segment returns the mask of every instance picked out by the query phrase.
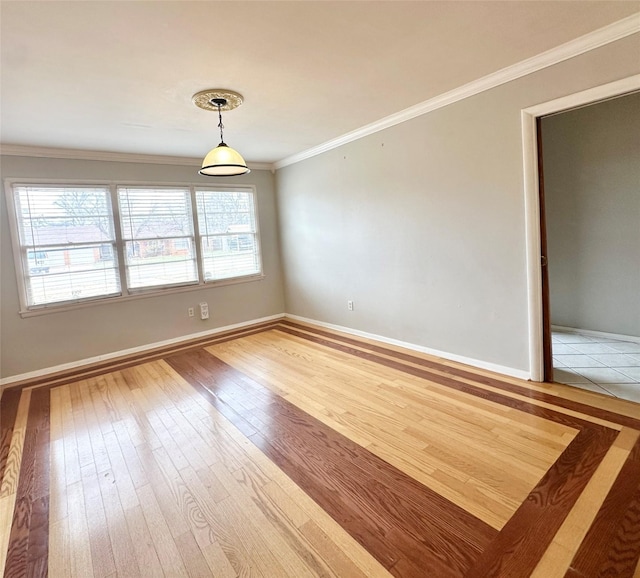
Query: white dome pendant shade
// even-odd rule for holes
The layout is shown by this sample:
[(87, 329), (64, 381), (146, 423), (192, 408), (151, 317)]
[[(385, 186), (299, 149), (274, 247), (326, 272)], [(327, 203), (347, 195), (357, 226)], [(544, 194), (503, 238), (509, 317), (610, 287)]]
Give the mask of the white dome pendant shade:
[(220, 143), (205, 156), (199, 174), (206, 176), (236, 176), (246, 174), (250, 172), (244, 159), (236, 150), (224, 143), (221, 110), (231, 110), (243, 103), (243, 97), (236, 92), (220, 89), (209, 89), (195, 94), (192, 99), (197, 106), (205, 110), (217, 111), (219, 117)]
[(204, 159), (199, 174), (207, 176), (233, 176), (245, 174), (251, 172), (242, 156), (235, 150), (222, 142), (209, 152)]

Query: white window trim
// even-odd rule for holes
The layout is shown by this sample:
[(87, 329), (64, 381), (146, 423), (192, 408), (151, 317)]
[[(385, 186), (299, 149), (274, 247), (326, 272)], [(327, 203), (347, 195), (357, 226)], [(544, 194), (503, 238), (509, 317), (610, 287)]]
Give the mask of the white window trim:
[[(201, 191), (246, 191), (247, 188), (251, 188), (253, 195), (253, 203), (255, 219), (256, 253), (259, 261), (260, 271), (254, 276), (264, 278), (263, 258), (258, 206), (258, 198), (256, 188), (252, 185), (248, 187), (223, 187), (219, 186), (215, 187), (198, 185), (193, 187), (193, 201), (197, 204), (196, 192)], [(202, 239), (199, 228), (199, 222), (197, 214), (197, 206), (194, 206), (194, 230), (196, 237), (197, 262), (198, 268), (199, 278), (204, 279), (203, 260), (201, 253), (202, 249), (200, 241)], [(242, 279), (251, 275), (241, 277), (204, 281), (204, 285), (216, 285), (237, 279)]]
[[(131, 295), (142, 292), (156, 291), (180, 287), (199, 285), (201, 277), (199, 263), (198, 264), (199, 255), (197, 251), (198, 239), (197, 218), (196, 207), (193, 206), (194, 198), (194, 188), (190, 186), (180, 186), (176, 185), (170, 186), (164, 185), (160, 186), (150, 185), (134, 185), (118, 183), (115, 187), (115, 194), (112, 194), (112, 203), (115, 202), (117, 206), (117, 213), (118, 226), (116, 230), (116, 238), (120, 240), (116, 245), (118, 252), (120, 268), (124, 271), (124, 277), (121, 277), (121, 285), (124, 278), (127, 294)], [(154, 238), (145, 239), (141, 238), (130, 239), (125, 237), (122, 230), (122, 226), (120, 200), (118, 193), (118, 189), (132, 189), (145, 190), (151, 188), (157, 190), (176, 190), (183, 189), (189, 191), (189, 200), (191, 207), (192, 231), (192, 235), (183, 238), (189, 238), (193, 240), (195, 252), (194, 257), (196, 268), (196, 280), (192, 281), (182, 281), (171, 284), (165, 284), (158, 286), (152, 286), (138, 287), (134, 288), (129, 286), (129, 277), (127, 269), (125, 249), (127, 242), (138, 242), (148, 240), (154, 240)], [(163, 237), (163, 241), (171, 237)]]
[[(79, 180), (80, 179), (63, 180), (36, 178), (11, 178), (4, 178), (4, 186), (15, 271), (20, 307), (18, 314), (24, 318), (79, 309), (185, 292), (195, 291), (262, 280), (266, 277), (264, 273), (262, 245), (259, 222), (258, 194), (255, 185), (226, 185), (214, 184), (207, 186), (200, 183), (190, 183), (180, 182), (162, 183), (146, 181), (121, 181)], [(13, 189), (17, 185), (27, 186), (32, 185), (109, 187), (116, 238), (115, 248), (118, 255), (121, 290), (121, 295), (102, 296), (76, 301), (69, 301), (33, 306), (29, 306), (27, 301), (20, 242)], [(128, 288), (122, 257), (124, 250), (119, 211), (117, 204), (117, 187), (130, 187), (177, 188), (188, 188), (191, 196), (198, 277), (198, 281), (194, 283), (137, 289)], [(257, 274), (214, 280), (204, 280), (201, 259), (200, 237), (195, 194), (195, 190), (210, 191), (228, 191), (249, 192), (253, 193), (256, 226), (257, 250), (261, 270)]]

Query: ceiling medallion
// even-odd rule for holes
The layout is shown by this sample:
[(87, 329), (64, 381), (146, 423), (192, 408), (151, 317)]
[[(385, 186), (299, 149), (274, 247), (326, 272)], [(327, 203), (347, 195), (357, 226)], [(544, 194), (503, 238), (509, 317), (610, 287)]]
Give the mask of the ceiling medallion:
[(218, 112), (218, 105), (211, 101), (218, 100), (223, 100), (227, 102), (219, 107), (221, 111), (229, 111), (235, 109), (243, 103), (243, 98), (241, 94), (230, 90), (222, 89), (206, 89), (193, 95), (192, 102), (201, 109)]
[(200, 108), (209, 111), (217, 111), (219, 120), (218, 126), (220, 133), (220, 143), (205, 156), (199, 174), (204, 176), (221, 177), (237, 176), (247, 174), (250, 170), (241, 154), (229, 146), (224, 142), (222, 112), (232, 110), (242, 104), (243, 96), (235, 92), (223, 89), (209, 89), (196, 93), (192, 98), (193, 103)]

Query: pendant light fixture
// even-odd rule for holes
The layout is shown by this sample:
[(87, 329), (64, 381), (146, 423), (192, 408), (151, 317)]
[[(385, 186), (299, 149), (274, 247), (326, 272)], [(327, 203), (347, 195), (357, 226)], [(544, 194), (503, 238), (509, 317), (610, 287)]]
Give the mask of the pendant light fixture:
[(220, 131), (220, 143), (205, 156), (199, 174), (206, 176), (236, 176), (251, 172), (243, 158), (239, 153), (224, 142), (223, 132), (222, 111), (229, 111), (241, 105), (243, 101), (243, 96), (233, 91), (222, 89), (209, 89), (197, 93), (192, 98), (195, 105), (205, 110), (218, 112), (219, 122), (218, 127)]

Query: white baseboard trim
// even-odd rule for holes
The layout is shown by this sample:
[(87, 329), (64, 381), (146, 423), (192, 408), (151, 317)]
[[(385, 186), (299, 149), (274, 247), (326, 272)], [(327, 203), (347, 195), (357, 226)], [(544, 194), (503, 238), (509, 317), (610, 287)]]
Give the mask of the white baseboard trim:
[(157, 342), (80, 360), (21, 374), (0, 379), (0, 391), (13, 383), (43, 377), (48, 375), (80, 368), (101, 362), (129, 356), (160, 348), (214, 335), (225, 332), (284, 318), (285, 314), (283, 313), (225, 326)]
[[(280, 319), (285, 318), (322, 327), (400, 347), (472, 366), (505, 375), (525, 380), (530, 378), (529, 372), (451, 353), (406, 342), (371, 333), (290, 314), (283, 313), (251, 320), (148, 344), (63, 364), (7, 377), (0, 379), (0, 391), (14, 383), (44, 377), (49, 375), (93, 365), (97, 363), (125, 357), (210, 336), (229, 331)], [(640, 338), (628, 338), (636, 340), (640, 341)]]
[(588, 336), (602, 337), (604, 338), (630, 342), (640, 343), (640, 336), (633, 336), (590, 330), (581, 329), (556, 325), (551, 325), (552, 330), (571, 333)]
[(356, 336), (379, 341), (388, 344), (431, 355), (501, 374), (525, 380), (530, 380), (530, 372), (483, 361), (410, 343), (338, 325), (337, 325), (286, 313), (285, 318), (326, 328)]

